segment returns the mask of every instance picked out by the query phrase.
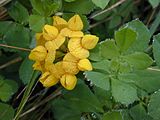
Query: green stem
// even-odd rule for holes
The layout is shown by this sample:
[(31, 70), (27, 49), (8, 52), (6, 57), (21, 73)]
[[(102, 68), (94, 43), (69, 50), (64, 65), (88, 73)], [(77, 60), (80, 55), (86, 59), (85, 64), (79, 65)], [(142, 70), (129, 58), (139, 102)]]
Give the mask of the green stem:
[(32, 75), (32, 78), (30, 80), (30, 82), (29, 82), (25, 91), (22, 99), (19, 105), (15, 116), (13, 120), (18, 120), (21, 113), (29, 97), (33, 86), (37, 77), (38, 73), (37, 71), (34, 71)]

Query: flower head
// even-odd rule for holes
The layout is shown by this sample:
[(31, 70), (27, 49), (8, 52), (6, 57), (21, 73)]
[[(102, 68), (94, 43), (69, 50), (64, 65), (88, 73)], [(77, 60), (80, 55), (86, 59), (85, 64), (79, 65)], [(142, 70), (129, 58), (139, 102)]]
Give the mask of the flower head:
[(36, 33), (36, 37), (37, 45), (31, 52), (29, 56), (30, 59), (35, 61), (34, 65), (33, 63), (33, 68), (42, 72), (42, 74), (39, 80), (43, 85), (45, 87), (50, 87), (56, 84), (60, 81), (61, 85), (68, 90), (73, 90), (76, 85), (77, 81), (77, 77), (76, 76), (79, 72), (80, 71), (88, 71), (92, 70), (92, 66), (90, 61), (87, 59), (89, 56), (89, 50), (94, 48), (96, 45), (98, 41), (98, 37), (94, 35), (85, 35), (82, 31), (83, 27), (83, 23), (79, 15), (74, 15), (74, 16), (70, 18), (68, 22), (62, 18), (58, 16), (54, 16), (53, 19), (54, 20), (53, 25), (45, 25), (43, 28), (42, 33)]

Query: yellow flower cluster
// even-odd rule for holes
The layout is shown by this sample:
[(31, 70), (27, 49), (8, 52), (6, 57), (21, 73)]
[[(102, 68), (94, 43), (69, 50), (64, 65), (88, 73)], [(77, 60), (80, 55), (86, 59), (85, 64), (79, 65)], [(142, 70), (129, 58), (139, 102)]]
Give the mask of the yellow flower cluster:
[(80, 71), (88, 71), (92, 70), (92, 66), (90, 62), (87, 58), (89, 57), (89, 51), (87, 50), (93, 49), (96, 45), (98, 41), (99, 38), (94, 35), (89, 35), (91, 34), (83, 35), (85, 34), (81, 31), (83, 28), (83, 23), (79, 15), (74, 15), (74, 16), (70, 18), (68, 22), (62, 18), (57, 16), (53, 16), (53, 25), (45, 25), (43, 28), (42, 33), (37, 33), (36, 36), (37, 45), (31, 52), (29, 56), (30, 59), (35, 61), (33, 68), (42, 72), (42, 74), (40, 78), (40, 82), (42, 83), (44, 87), (50, 87), (56, 84), (60, 81), (63, 87), (64, 87), (69, 90), (72, 90), (75, 86), (77, 82), (77, 79), (75, 75)]

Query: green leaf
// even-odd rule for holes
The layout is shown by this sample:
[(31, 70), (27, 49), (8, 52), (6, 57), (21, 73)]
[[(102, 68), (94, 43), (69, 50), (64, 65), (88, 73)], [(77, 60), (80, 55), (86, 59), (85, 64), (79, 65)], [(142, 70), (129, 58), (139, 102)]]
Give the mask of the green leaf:
[(157, 65), (160, 67), (160, 34), (157, 34), (159, 35), (154, 36), (153, 47), (153, 54)]
[(89, 59), (93, 61), (101, 61), (102, 59), (100, 47), (100, 44), (97, 44), (95, 48), (91, 50), (90, 49), (90, 54)]
[(0, 116), (1, 120), (12, 120), (14, 116), (14, 112), (15, 112), (13, 108), (11, 108), (13, 107), (9, 105), (4, 103), (0, 103)]
[(111, 39), (112, 40), (108, 39), (100, 43), (100, 48), (102, 57), (107, 59), (111, 59), (120, 55), (119, 51), (116, 45), (115, 46), (115, 41)]
[(108, 4), (110, 0), (92, 0), (92, 1), (96, 6), (102, 8), (100, 9), (104, 9)]
[(29, 14), (27, 10), (23, 5), (16, 1), (14, 4), (14, 6), (13, 4), (9, 10), (9, 15), (16, 21), (20, 23), (25, 25), (26, 24), (27, 24), (29, 18)]
[(4, 78), (0, 77), (0, 99), (5, 102), (9, 100), (11, 97), (17, 90), (18, 89), (17, 84), (15, 81), (11, 80), (5, 80)]
[(133, 66), (133, 68), (138, 69), (145, 69), (152, 65), (153, 61), (151, 57), (148, 55), (144, 53), (139, 52), (135, 52), (135, 53), (125, 56), (124, 57), (124, 58), (127, 62)]
[(40, 15), (47, 17), (48, 17), (54, 13), (58, 10), (61, 4), (61, 1), (59, 0), (60, 1), (56, 0), (52, 0), (54, 1), (48, 0), (44, 0), (46, 1), (40, 0), (42, 1), (38, 0), (30, 0), (34, 10)]
[(154, 8), (158, 6), (160, 2), (160, 0), (148, 0), (152, 6)]
[(154, 68), (150, 70), (138, 70), (133, 73), (123, 74), (122, 74), (118, 76), (122, 78), (120, 79), (124, 79), (126, 81), (134, 82), (134, 84), (135, 84), (140, 88), (148, 92), (149, 93), (151, 93), (158, 90), (159, 88), (160, 90), (160, 80), (159, 82), (160, 76), (160, 71), (157, 71), (157, 69), (154, 69)]
[(73, 107), (69, 104), (68, 103), (66, 100), (61, 99), (57, 99), (53, 101), (52, 105), (53, 107), (52, 106), (52, 111), (54, 115), (54, 116), (56, 119), (57, 120), (79, 120), (81, 117), (81, 112), (77, 109), (71, 108)]
[(31, 39), (30, 36), (30, 32), (28, 28), (26, 28), (19, 24), (13, 23), (11, 28), (5, 33), (4, 40), (7, 44), (8, 45), (20, 47), (27, 48), (29, 48), (30, 43)]
[(115, 15), (117, 16), (112, 16), (112, 19), (109, 23), (109, 28), (111, 29), (117, 27), (121, 22), (121, 16)]
[(134, 20), (130, 22), (125, 25), (125, 27), (129, 28), (135, 31), (137, 34), (136, 40), (128, 50), (127, 52), (130, 53), (137, 52), (135, 51), (139, 52), (143, 52), (148, 48), (148, 44), (150, 40), (150, 35), (151, 37), (150, 31), (148, 29), (141, 21), (137, 20)]
[(111, 81), (111, 85), (112, 89), (111, 88), (112, 95), (117, 103), (118, 102), (119, 102), (123, 104), (128, 105), (132, 103), (136, 100), (138, 100), (137, 93), (137, 92), (136, 88), (131, 85), (124, 82), (116, 79), (112, 79)]
[(97, 98), (84, 83), (82, 84), (83, 83), (79, 83), (74, 90), (70, 91), (66, 91), (68, 92), (64, 95), (64, 99), (66, 99), (69, 105), (73, 107), (72, 108), (76, 109), (82, 112), (94, 112), (92, 111), (99, 112), (103, 112), (103, 110), (101, 104)]
[(93, 68), (93, 69), (98, 70), (99, 70), (102, 71), (100, 70), (108, 72), (109, 74), (110, 70), (110, 61), (108, 60), (101, 60), (103, 61), (96, 62), (92, 62)]
[(123, 120), (122, 117), (121, 113), (116, 111), (112, 111), (114, 112), (105, 113), (102, 118), (102, 120)]
[(64, 0), (67, 2), (73, 2), (77, 0), (75, 0)]
[(45, 17), (37, 15), (31, 15), (29, 18), (29, 25), (31, 29), (35, 32), (42, 32), (42, 29), (45, 24), (51, 24), (52, 23), (52, 19), (49, 17)]
[(160, 113), (159, 115), (160, 111), (160, 91), (155, 92), (151, 97), (150, 100), (148, 107), (148, 113), (152, 118), (153, 116), (154, 120), (160, 120)]
[(19, 74), (20, 78), (24, 84), (27, 84), (31, 78), (33, 73), (33, 67), (32, 66), (34, 62), (28, 59), (28, 57), (26, 57), (24, 61), (22, 63), (19, 70)]
[(117, 46), (119, 47), (121, 52), (125, 51), (126, 50), (135, 42), (137, 36), (136, 32), (129, 28), (125, 28), (121, 29), (116, 32), (115, 33), (115, 38)]
[(80, 14), (88, 14), (94, 9), (94, 5), (91, 0), (77, 0), (75, 1), (70, 3), (66, 2), (64, 2), (64, 11), (67, 12), (72, 12)]
[(144, 120), (144, 119), (147, 115), (146, 111), (142, 104), (141, 103), (137, 105), (136, 105), (129, 110), (131, 117), (135, 120)]
[(104, 73), (99, 72), (89, 71), (90, 72), (85, 72), (87, 79), (91, 80), (93, 83), (94, 84), (98, 87), (99, 87), (105, 90), (109, 90), (110, 88), (109, 75)]
[(0, 21), (0, 38), (3, 38), (4, 34), (10, 29), (8, 28), (12, 28), (13, 26), (13, 22), (9, 21)]

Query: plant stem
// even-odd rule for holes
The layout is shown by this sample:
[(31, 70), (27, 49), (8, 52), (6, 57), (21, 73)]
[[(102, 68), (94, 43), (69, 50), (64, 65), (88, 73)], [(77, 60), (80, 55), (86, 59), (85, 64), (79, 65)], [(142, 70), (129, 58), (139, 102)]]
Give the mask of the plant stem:
[(28, 84), (23, 96), (23, 97), (19, 105), (15, 116), (13, 120), (18, 120), (21, 113), (29, 97), (33, 86), (37, 77), (38, 73), (37, 71), (34, 71), (32, 75), (32, 77), (29, 83)]

